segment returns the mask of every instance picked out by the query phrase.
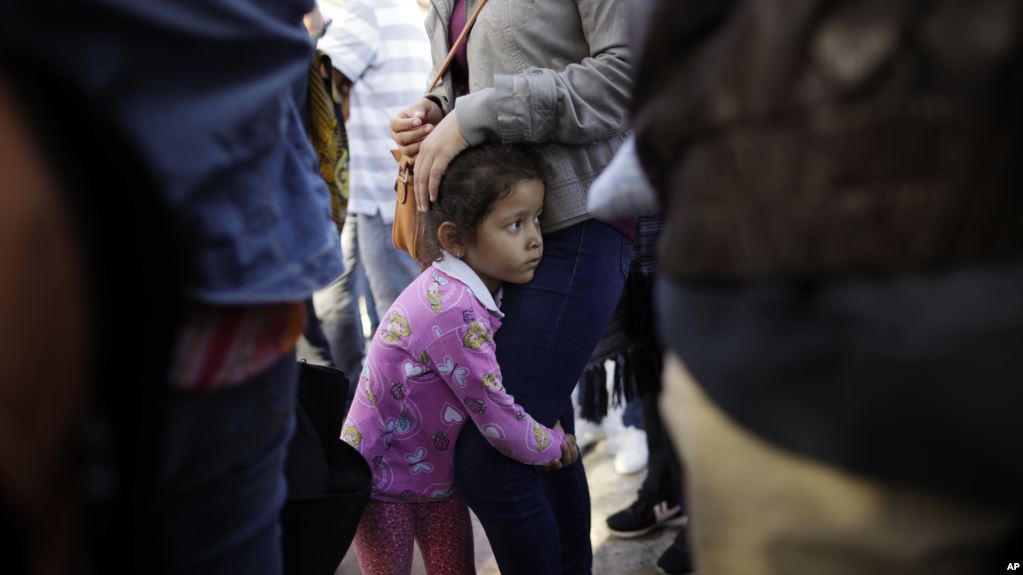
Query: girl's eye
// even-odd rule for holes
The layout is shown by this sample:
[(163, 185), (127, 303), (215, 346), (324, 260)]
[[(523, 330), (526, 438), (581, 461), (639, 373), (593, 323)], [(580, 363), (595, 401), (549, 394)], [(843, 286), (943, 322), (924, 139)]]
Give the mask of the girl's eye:
[(513, 230), (516, 230), (520, 228), (522, 224), (521, 220), (516, 220), (510, 223), (508, 227)]

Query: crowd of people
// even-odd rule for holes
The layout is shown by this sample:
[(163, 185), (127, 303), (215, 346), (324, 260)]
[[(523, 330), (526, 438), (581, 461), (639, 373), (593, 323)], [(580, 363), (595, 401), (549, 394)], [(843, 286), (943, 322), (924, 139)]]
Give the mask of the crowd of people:
[[(971, 574), (1004, 571), (1023, 558), (1023, 462), (1020, 458), (1023, 351), (1023, 199), (1016, 162), (1023, 147), (1023, 4), (1009, 0), (622, 1), (388, 0), (8, 1), (0, 11), (0, 309), (4, 310), (0, 375), (0, 506), (4, 573), (281, 573), (285, 466), (296, 422), (300, 359), (339, 367), (351, 380), (338, 440), (364, 458), (372, 478), (353, 544), (363, 574), (409, 574), (415, 541), (430, 573), (475, 573), (470, 509), (479, 519), (501, 573), (593, 573), (590, 498), (572, 397), (614, 315), (625, 321), (630, 376), (618, 378), (648, 449), (647, 476), (633, 503), (606, 520), (613, 535), (633, 539), (665, 525), (681, 529), (651, 568), (666, 574)], [(414, 161), (414, 194), (422, 235), (416, 258), (391, 244), (397, 168), (391, 149)]]

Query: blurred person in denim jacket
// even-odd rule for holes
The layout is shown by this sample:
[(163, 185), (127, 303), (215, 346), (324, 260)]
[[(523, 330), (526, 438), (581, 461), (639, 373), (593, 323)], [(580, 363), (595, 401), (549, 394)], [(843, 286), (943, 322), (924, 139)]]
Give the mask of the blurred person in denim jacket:
[(683, 457), (696, 563), (704, 574), (1000, 573), (1020, 555), (1009, 550), (1023, 517), (1023, 460), (1019, 456), (1023, 360), (1023, 201), (1019, 160), (1023, 142), (1023, 6), (1011, 0), (737, 2), (660, 0), (654, 8), (636, 84), (636, 149), (667, 216), (656, 302), (667, 358), (661, 407)]
[[(150, 480), (137, 485), (144, 503), (152, 506), (153, 524), (119, 525), (125, 557), (144, 538), (155, 539), (152, 556), (125, 559), (126, 567), (170, 573), (280, 573), (278, 513), (286, 493), (282, 471), (285, 448), (291, 432), (296, 379), (294, 344), (305, 322), (303, 301), (341, 273), (337, 233), (329, 218), (328, 199), (291, 96), (293, 83), (306, 73), (312, 45), (301, 21), (313, 1), (295, 0), (267, 5), (246, 0), (217, 0), (201, 3), (102, 1), (39, 3), (17, 0), (7, 4), (0, 28), (0, 51), (25, 108), (43, 101), (58, 103), (52, 114), (93, 114), (107, 130), (93, 134), (65, 133), (80, 148), (115, 133), (125, 143), (123, 157), (88, 169), (112, 171), (123, 160), (122, 173), (145, 176), (120, 182), (129, 194), (152, 199), (176, 240), (176, 293), (101, 319), (130, 327), (115, 337), (132, 340), (131, 324), (141, 327), (162, 307), (183, 301), (164, 345), (151, 340), (167, 368), (121, 389), (126, 399), (136, 389), (151, 390), (161, 398), (153, 412), (140, 409), (136, 418), (155, 431), (122, 457), (144, 459), (144, 451), (154, 454)], [(122, 274), (108, 284), (132, 287), (132, 270), (163, 263), (158, 260), (118, 266)], [(34, 76), (56, 77), (75, 99), (41, 90)], [(152, 214), (128, 212), (124, 217), (144, 221)], [(142, 293), (159, 286), (134, 285)]]

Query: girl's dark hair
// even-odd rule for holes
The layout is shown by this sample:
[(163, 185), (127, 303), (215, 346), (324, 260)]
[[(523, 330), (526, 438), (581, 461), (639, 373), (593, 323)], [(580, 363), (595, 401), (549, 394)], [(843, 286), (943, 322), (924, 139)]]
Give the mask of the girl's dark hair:
[(477, 228), (489, 212), (496, 201), (508, 194), (514, 185), (522, 181), (536, 179), (545, 182), (543, 157), (531, 148), (519, 145), (501, 144), (481, 144), (467, 149), (456, 156), (448, 166), (440, 183), (437, 200), (425, 214), (423, 236), (419, 239), (418, 252), (420, 263), (424, 268), (441, 258), (441, 248), (437, 235), (439, 227), (445, 220), (455, 223), (457, 239), (470, 244), (475, 240)]

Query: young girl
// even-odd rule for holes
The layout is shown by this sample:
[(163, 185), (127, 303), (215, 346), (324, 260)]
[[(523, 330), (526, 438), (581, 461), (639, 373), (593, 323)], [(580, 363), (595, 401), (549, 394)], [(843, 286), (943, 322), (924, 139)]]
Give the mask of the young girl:
[(418, 540), (429, 573), (474, 573), (472, 530), (467, 507), (453, 490), (453, 450), (460, 431), (470, 418), (492, 444), (507, 456), (527, 464), (558, 469), (575, 461), (578, 455), (573, 436), (538, 424), (505, 392), (492, 338), (504, 317), (498, 306), (503, 282), (529, 283), (541, 258), (543, 246), (539, 223), (545, 192), (541, 159), (521, 147), (484, 144), (460, 154), (446, 171), (437, 201), (427, 214), (421, 253), (425, 270), (397, 299), (384, 316), (370, 346), (354, 400), (342, 432), (342, 439), (360, 451), (373, 468), (373, 492), (354, 539), (359, 562), (364, 574), (401, 575), (411, 571), (413, 539)]

